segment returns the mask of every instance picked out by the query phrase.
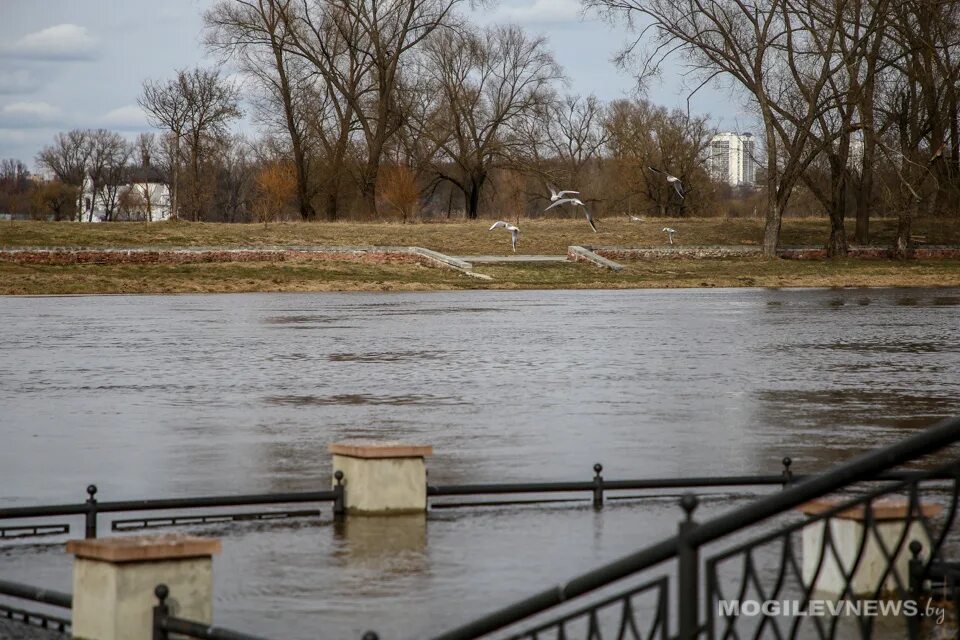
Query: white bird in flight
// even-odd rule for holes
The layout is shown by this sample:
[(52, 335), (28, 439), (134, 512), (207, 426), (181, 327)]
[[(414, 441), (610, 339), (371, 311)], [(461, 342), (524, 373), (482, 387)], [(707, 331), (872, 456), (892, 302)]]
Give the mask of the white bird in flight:
[(674, 229), (669, 227), (665, 227), (661, 230), (668, 234), (669, 242), (672, 246), (673, 242), (673, 236), (678, 232)]
[(684, 193), (682, 183), (679, 178), (676, 177), (663, 171), (650, 166), (649, 169), (658, 174), (663, 175), (668, 183), (672, 184), (676, 192), (677, 192), (681, 199), (684, 199)]
[(570, 203), (573, 206), (579, 206), (583, 207), (587, 220), (594, 232), (598, 232), (590, 212), (582, 201), (576, 198), (564, 198), (558, 200), (546, 208), (545, 211), (557, 206)]
[(555, 191), (553, 187), (548, 187), (551, 193), (551, 197), (550, 198), (551, 202), (555, 202), (563, 197), (568, 194), (579, 195), (580, 193), (579, 191), (565, 190), (559, 192)]
[(514, 225), (508, 223), (504, 221), (497, 221), (490, 227), (489, 231), (499, 228), (504, 228), (510, 232), (513, 251), (516, 252), (516, 245), (520, 231), (520, 229)]

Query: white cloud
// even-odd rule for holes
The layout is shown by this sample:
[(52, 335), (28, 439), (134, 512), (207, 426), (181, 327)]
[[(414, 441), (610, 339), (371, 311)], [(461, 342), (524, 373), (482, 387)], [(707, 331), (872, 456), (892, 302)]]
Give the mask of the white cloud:
[(494, 14), (495, 21), (501, 21), (521, 23), (550, 23), (573, 22), (579, 21), (581, 17), (581, 5), (579, 0), (535, 0), (519, 3), (508, 4), (502, 5)]
[(14, 129), (44, 127), (58, 122), (61, 114), (60, 109), (45, 102), (15, 102), (0, 108), (0, 128)]
[(23, 69), (0, 69), (0, 94), (20, 94), (33, 92), (39, 87), (40, 83), (29, 70)]
[(100, 119), (100, 124), (105, 127), (123, 130), (136, 130), (148, 128), (148, 123), (145, 115), (142, 109), (136, 105), (126, 105), (111, 110)]
[(99, 41), (84, 27), (73, 24), (61, 24), (53, 26), (25, 35), (15, 42), (3, 47), (2, 54), (9, 57), (43, 60), (89, 60), (97, 57)]

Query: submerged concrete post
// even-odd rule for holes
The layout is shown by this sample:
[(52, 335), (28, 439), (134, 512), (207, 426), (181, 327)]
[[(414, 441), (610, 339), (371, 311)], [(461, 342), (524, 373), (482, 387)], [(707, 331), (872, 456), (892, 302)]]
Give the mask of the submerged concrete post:
[(220, 540), (173, 534), (154, 536), (133, 536), (87, 540), (72, 540), (67, 543), (66, 552), (74, 554), (72, 623), (73, 637), (78, 640), (151, 640), (153, 612), (156, 601), (153, 589), (162, 582), (169, 587), (169, 601), (174, 615), (203, 623), (212, 623), (212, 556), (220, 552)]
[[(831, 517), (814, 521), (802, 529), (803, 580), (805, 585), (813, 584), (813, 592), (820, 595), (839, 596), (844, 592), (847, 582), (844, 575), (853, 572), (849, 585), (853, 595), (869, 595), (876, 591), (890, 563), (883, 549), (890, 555), (894, 552), (906, 526), (910, 505), (906, 499), (874, 499), (870, 509), (873, 522), (864, 532), (867, 510), (861, 505), (839, 512)], [(918, 513), (913, 514), (904, 542), (894, 560), (894, 570), (883, 582), (881, 593), (893, 593), (899, 584), (905, 589), (909, 588), (910, 543), (915, 540), (922, 544), (924, 552), (929, 553), (931, 542), (919, 519), (934, 517), (943, 509), (940, 504), (921, 504)], [(811, 515), (821, 514), (842, 504), (844, 500), (829, 498), (820, 498), (800, 506), (799, 511)], [(828, 532), (836, 553), (823, 546)], [(863, 546), (862, 557), (856, 562)]]
[(394, 442), (380, 442), (357, 440), (329, 444), (329, 450), (333, 455), (333, 472), (342, 471), (346, 511), (350, 514), (393, 514), (425, 512), (427, 487), (425, 457), (433, 454), (430, 445), (418, 445)]

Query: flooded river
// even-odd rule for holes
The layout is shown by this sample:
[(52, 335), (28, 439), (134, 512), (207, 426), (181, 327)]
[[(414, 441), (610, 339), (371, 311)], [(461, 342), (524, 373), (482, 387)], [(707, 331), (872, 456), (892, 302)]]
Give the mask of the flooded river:
[[(607, 479), (779, 472), (781, 457), (792, 456), (796, 473), (820, 470), (869, 447), (894, 441), (940, 418), (960, 413), (960, 290), (956, 289), (688, 290), (205, 295), (0, 298), (0, 476), (4, 506), (81, 501), (87, 483), (97, 483), (102, 500), (323, 489), (329, 486), (328, 442), (357, 436), (433, 444), (436, 455), (428, 461), (431, 484), (591, 478), (593, 463), (602, 461)], [(674, 532), (679, 513), (673, 496), (610, 506), (597, 515), (588, 506), (510, 507), (435, 511), (426, 519), (354, 519), (335, 527), (328, 517), (277, 524), (247, 523), (192, 529), (223, 537), (224, 552), (216, 561), (216, 622), (250, 632), (297, 638), (354, 637), (367, 628), (379, 629), (382, 638), (420, 637), (456, 624)], [(0, 547), (0, 576), (70, 591), (70, 561), (54, 542)], [(708, 513), (728, 508), (730, 497), (703, 506)]]

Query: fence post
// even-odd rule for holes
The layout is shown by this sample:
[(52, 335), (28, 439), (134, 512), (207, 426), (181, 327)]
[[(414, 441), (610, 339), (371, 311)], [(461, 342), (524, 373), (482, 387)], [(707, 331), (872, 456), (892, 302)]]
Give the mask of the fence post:
[(688, 493), (680, 501), (686, 516), (685, 520), (678, 524), (678, 595), (679, 640), (694, 640), (699, 636), (699, 549), (689, 543), (689, 533), (699, 525), (693, 520), (693, 512), (697, 507), (699, 502), (696, 496)]
[(74, 554), (72, 616), (73, 637), (88, 640), (166, 640), (166, 633), (158, 634), (156, 627), (157, 611), (158, 585), (165, 585), (167, 595), (160, 599), (168, 614), (172, 612), (194, 621), (208, 624), (212, 621), (213, 593), (213, 573), (212, 556), (220, 551), (220, 540), (173, 534), (153, 536), (119, 536), (93, 540), (79, 539), (67, 541), (66, 552)]
[(335, 484), (333, 488), (335, 496), (333, 506), (333, 513), (335, 517), (341, 517), (346, 513), (345, 504), (345, 489), (343, 483), (344, 474), (341, 470), (337, 470), (334, 474)]
[(88, 498), (86, 501), (87, 508), (85, 516), (85, 538), (94, 540), (97, 536), (97, 505), (96, 494), (98, 490), (96, 485), (92, 484), (87, 487)]
[(602, 509), (604, 501), (603, 486), (603, 478), (601, 474), (604, 467), (600, 463), (596, 463), (593, 467), (595, 474), (593, 480), (594, 484), (593, 495), (593, 505), (595, 509)]
[[(365, 440), (332, 442), (327, 448), (332, 455), (332, 466), (334, 473), (334, 488), (341, 484), (349, 491), (349, 496), (342, 494), (343, 500), (338, 507), (342, 512), (352, 515), (374, 515), (416, 513), (425, 513), (427, 509), (427, 475), (425, 458), (433, 454), (432, 446), (397, 442), (388, 442)], [(341, 472), (341, 480), (337, 480), (337, 472)]]
[(158, 600), (158, 604), (153, 607), (153, 619), (152, 640), (169, 640), (169, 635), (167, 631), (161, 627), (160, 621), (169, 614), (169, 608), (166, 603), (166, 599), (169, 594), (169, 590), (167, 586), (161, 583), (155, 587), (154, 593)]
[[(909, 544), (909, 550), (912, 556), (909, 562), (908, 567), (909, 585), (908, 583), (909, 596), (919, 608), (920, 605), (920, 599), (923, 592), (923, 572), (924, 562), (920, 555), (923, 548), (922, 542), (913, 539)], [(921, 624), (920, 611), (915, 611), (908, 619), (908, 635), (911, 640), (918, 640), (921, 636)]]
[(782, 479), (783, 487), (786, 488), (792, 483), (793, 479), (793, 473), (791, 469), (792, 461), (791, 457), (784, 457), (782, 460), (783, 469), (782, 474)]

